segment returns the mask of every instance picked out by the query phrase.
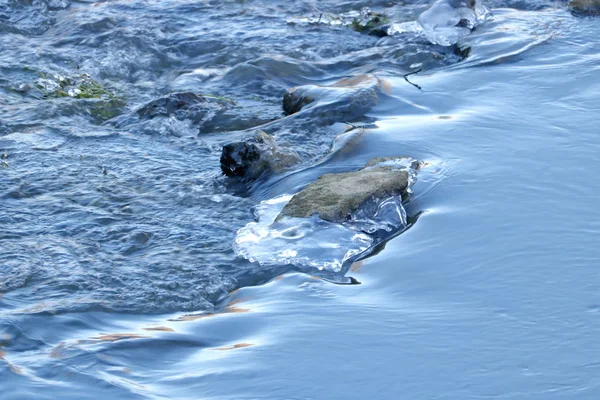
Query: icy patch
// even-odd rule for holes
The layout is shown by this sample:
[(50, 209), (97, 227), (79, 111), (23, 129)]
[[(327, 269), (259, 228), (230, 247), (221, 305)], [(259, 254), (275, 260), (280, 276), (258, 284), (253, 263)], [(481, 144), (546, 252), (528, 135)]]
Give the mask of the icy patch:
[(421, 14), (417, 20), (427, 38), (431, 43), (446, 46), (450, 46), (469, 35), (472, 30), (483, 23), (491, 17), (491, 12), (479, 2), (474, 0), (437, 0), (429, 9)]
[(464, 62), (448, 67), (451, 68), (463, 68), (467, 66), (479, 66), (487, 64), (493, 64), (510, 62), (525, 52), (541, 44), (546, 42), (568, 30), (575, 29), (576, 20), (568, 13), (560, 9), (553, 9), (541, 11), (527, 11), (507, 9), (495, 9), (494, 18), (461, 42), (460, 45), (471, 49), (468, 60)]
[(196, 128), (190, 119), (180, 120), (173, 116), (168, 116), (170, 117), (155, 118), (148, 121), (144, 121), (140, 125), (143, 133), (150, 135), (158, 135), (167, 137), (171, 136), (178, 137), (194, 137), (198, 135), (197, 126)]
[(395, 23), (391, 24), (387, 32), (390, 36), (399, 34), (408, 33), (413, 33), (422, 32), (423, 29), (420, 24), (416, 21), (407, 21), (409, 22)]
[(353, 29), (360, 31), (370, 28), (385, 21), (386, 17), (373, 11), (369, 8), (365, 7), (360, 10), (353, 10), (339, 15), (326, 13), (316, 12), (309, 16), (291, 17), (286, 20), (287, 24), (306, 25), (314, 25), (321, 24), (333, 26), (338, 26), (353, 27)]
[(374, 28), (379, 28), (383, 35), (394, 35), (406, 33), (415, 33), (424, 34), (431, 43), (446, 46), (454, 45), (460, 40), (468, 36), (473, 29), (487, 21), (491, 16), (491, 11), (477, 0), (437, 0), (429, 9), (422, 13), (416, 21), (389, 24), (388, 18), (384, 14), (379, 14), (366, 7), (359, 11), (355, 10), (337, 15), (333, 14), (323, 13), (317, 10), (310, 16), (292, 17), (287, 19), (287, 24), (306, 25), (324, 25), (350, 27), (359, 32), (373, 32)]
[(405, 170), (408, 174), (408, 182), (407, 193), (412, 193), (412, 186), (416, 183), (417, 177), (417, 170), (421, 169), (422, 163), (412, 158), (408, 157), (400, 157), (398, 158), (394, 157), (390, 158), (375, 159), (376, 162), (372, 162), (366, 165), (365, 169), (369, 169), (381, 167), (388, 167), (399, 170)]
[(287, 218), (275, 223), (275, 219), (292, 196), (287, 195), (262, 202), (255, 210), (257, 221), (248, 224), (238, 231), (234, 244), (234, 248), (238, 254), (252, 262), (256, 262), (263, 266), (280, 265), (293, 265), (303, 268), (314, 268), (339, 272), (345, 262), (365, 252), (372, 247), (374, 242), (373, 238), (362, 232), (354, 230), (344, 225), (327, 222), (316, 217), (308, 218)]

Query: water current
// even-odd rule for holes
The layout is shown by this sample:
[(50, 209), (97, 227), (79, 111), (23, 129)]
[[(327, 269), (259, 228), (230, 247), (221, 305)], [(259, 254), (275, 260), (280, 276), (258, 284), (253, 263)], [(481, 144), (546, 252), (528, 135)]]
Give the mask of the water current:
[[(228, 0), (128, 1), (0, 0), (0, 399), (397, 399), (600, 399), (600, 309), (598, 179), (600, 137), (596, 137), (600, 95), (600, 18), (572, 12), (565, 2), (534, 0), (489, 0), (451, 16), (425, 14), (431, 1), (361, 0), (332, 1)], [(420, 162), (407, 198), (376, 199), (344, 225), (314, 217), (271, 224), (290, 197), (325, 174), (358, 171), (374, 158), (407, 156)], [(295, 165), (249, 180), (226, 177), (219, 164), (223, 146), (251, 137), (258, 129), (268, 133), (293, 154)], [(300, 112), (285, 117), (281, 103), (287, 89), (301, 86), (320, 96)]]

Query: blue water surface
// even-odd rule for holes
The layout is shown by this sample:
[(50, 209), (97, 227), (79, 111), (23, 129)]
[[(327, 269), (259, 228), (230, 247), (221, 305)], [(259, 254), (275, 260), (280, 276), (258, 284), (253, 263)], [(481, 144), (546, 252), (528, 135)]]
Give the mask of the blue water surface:
[[(368, 6), (398, 23), (413, 21), (429, 4), (423, 1), (153, 1), (0, 1), (0, 347), (0, 399), (7, 399), (541, 399), (600, 399), (600, 308), (598, 180), (600, 139), (597, 135), (600, 98), (600, 19), (573, 15), (562, 2), (490, 0), (493, 18), (472, 32), (460, 45), (470, 49), (467, 57), (404, 35), (382, 38), (323, 23), (304, 23), (302, 17), (342, 14)], [(425, 162), (406, 208), (412, 226), (342, 272), (362, 284), (340, 286), (317, 270), (298, 270), (285, 265), (265, 268), (237, 256), (232, 247), (237, 231), (253, 220), (252, 208), (261, 201), (295, 191), (326, 173), (360, 169), (370, 158), (407, 155)], [(282, 133), (304, 158), (298, 170), (241, 188), (222, 175), (218, 164), (222, 146), (262, 124), (281, 118), (281, 98), (287, 87), (327, 83), (371, 72), (386, 82), (386, 93), (365, 118), (376, 125), (365, 130), (350, 148), (319, 163), (340, 127), (315, 124)], [(172, 117), (141, 120), (135, 111), (148, 101), (184, 90), (236, 103), (222, 128)], [(85, 72), (111, 94), (99, 99), (45, 96), (35, 85), (41, 78), (78, 77)]]

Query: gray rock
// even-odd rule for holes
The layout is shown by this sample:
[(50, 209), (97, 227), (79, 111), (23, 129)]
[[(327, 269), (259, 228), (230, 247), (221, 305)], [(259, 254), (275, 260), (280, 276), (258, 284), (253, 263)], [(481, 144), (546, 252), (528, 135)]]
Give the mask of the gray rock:
[(262, 131), (257, 131), (255, 135), (249, 140), (231, 143), (224, 146), (222, 152), (220, 160), (221, 168), (222, 172), (227, 176), (232, 177), (237, 177), (247, 181), (255, 180), (264, 174), (280, 172), (298, 163), (301, 159), (297, 154), (290, 150), (278, 145), (273, 137)]
[(139, 108), (136, 112), (141, 119), (151, 119), (159, 117), (174, 117), (180, 120), (189, 120), (200, 127), (200, 133), (224, 132), (242, 130), (262, 125), (271, 121), (275, 118), (273, 115), (264, 117), (257, 107), (244, 107), (232, 100), (216, 96), (200, 95), (190, 92), (180, 92), (156, 99)]
[(354, 212), (369, 201), (394, 196), (406, 196), (410, 183), (410, 175), (406, 168), (399, 168), (393, 164), (409, 164), (409, 168), (418, 169), (418, 162), (408, 158), (386, 158), (371, 160), (363, 169), (354, 172), (331, 174), (324, 175), (301, 191), (293, 196), (277, 218), (278, 221), (285, 216), (304, 218), (317, 214), (321, 219), (332, 222), (343, 222), (349, 219)]
[(302, 112), (303, 116), (311, 119), (318, 123), (329, 125), (336, 122), (353, 121), (360, 118), (378, 103), (379, 94), (384, 85), (380, 79), (370, 73), (350, 78), (343, 79), (329, 86), (306, 85), (288, 89), (283, 98), (283, 108), (286, 115)]
[(204, 123), (201, 128), (202, 133), (209, 132), (221, 132), (240, 131), (259, 126), (271, 122), (280, 117), (280, 114), (270, 113), (268, 107), (263, 106), (260, 110), (258, 106), (249, 107), (238, 104), (235, 106), (231, 105), (231, 107), (223, 109), (206, 121)]
[(589, 15), (600, 15), (600, 0), (571, 0), (569, 3), (569, 7), (574, 14)]
[(195, 122), (199, 122), (205, 119), (209, 113), (216, 113), (226, 108), (225, 101), (209, 101), (204, 97), (191, 92), (182, 92), (180, 93), (174, 93), (167, 96), (158, 98), (148, 103), (141, 107), (136, 111), (139, 117), (149, 119), (160, 117), (174, 116), (179, 119), (189, 119)]
[(313, 102), (315, 99), (309, 96), (306, 92), (306, 86), (305, 86), (288, 89), (284, 95), (283, 100), (283, 109), (285, 114), (288, 115), (294, 114), (298, 112), (307, 105)]

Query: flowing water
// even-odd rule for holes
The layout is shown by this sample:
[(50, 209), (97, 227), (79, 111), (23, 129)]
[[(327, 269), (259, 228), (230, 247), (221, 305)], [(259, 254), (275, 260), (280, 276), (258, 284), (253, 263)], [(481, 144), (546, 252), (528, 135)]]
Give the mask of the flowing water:
[[(453, 46), (432, 45), (413, 22), (431, 5), (424, 1), (339, 1), (220, 0), (138, 1), (0, 0), (0, 399), (324, 399), (600, 399), (600, 305), (598, 181), (600, 137), (596, 138), (600, 95), (600, 19), (572, 15), (565, 3), (535, 0), (489, 0), (486, 4), (494, 15)], [(374, 157), (409, 156), (424, 162), (398, 222), (404, 229), (368, 251), (367, 258), (331, 270), (320, 252), (309, 253), (302, 265), (244, 259), (238, 245), (255, 217), (324, 174), (357, 170)], [(306, 121), (281, 117), (283, 91), (297, 85), (327, 85), (370, 72), (386, 83), (376, 105), (354, 122), (317, 113)], [(243, 137), (259, 125), (293, 147), (302, 161), (293, 171), (242, 184), (222, 175), (219, 164), (222, 146)], [(177, 92), (193, 92), (211, 100), (212, 112), (150, 116), (139, 110), (146, 103)], [(316, 221), (301, 228), (301, 248), (330, 248), (342, 253), (353, 246), (337, 224), (320, 231)], [(367, 6), (392, 22), (386, 38), (356, 31), (345, 22)], [(367, 124), (348, 140), (346, 122)]]

